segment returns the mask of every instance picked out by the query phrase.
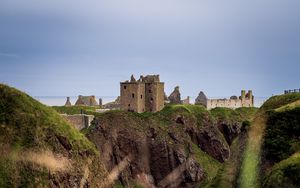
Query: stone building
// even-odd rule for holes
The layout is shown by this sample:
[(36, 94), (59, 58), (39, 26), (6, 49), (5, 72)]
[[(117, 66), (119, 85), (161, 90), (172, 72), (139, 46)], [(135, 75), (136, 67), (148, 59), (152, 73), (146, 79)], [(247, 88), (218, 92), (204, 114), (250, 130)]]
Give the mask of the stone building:
[(174, 104), (180, 104), (182, 103), (181, 99), (181, 95), (179, 90), (179, 86), (176, 86), (174, 89), (174, 90), (170, 95), (168, 98), (169, 103)]
[(72, 106), (71, 102), (70, 101), (70, 97), (67, 97), (67, 102), (66, 100), (65, 106)]
[(152, 112), (156, 112), (161, 110), (164, 106), (164, 83), (160, 82), (159, 75), (154, 75), (140, 76), (139, 80), (136, 80), (132, 74), (130, 81), (120, 82), (120, 99), (121, 109), (123, 110), (141, 113), (147, 111)]
[(206, 107), (207, 106), (207, 102), (208, 98), (206, 96), (203, 91), (199, 91), (201, 92), (199, 93), (197, 99), (196, 97), (195, 104), (198, 105), (202, 105)]
[(250, 89), (246, 95), (246, 90), (242, 90), (241, 92), (241, 96), (240, 97), (234, 96), (230, 97), (230, 99), (207, 99), (207, 98), (203, 92), (200, 92), (199, 95), (196, 100), (195, 104), (200, 104), (206, 107), (208, 110), (211, 109), (218, 107), (223, 107), (230, 108), (234, 109), (242, 107), (253, 107), (254, 105), (254, 97), (251, 90)]
[(88, 128), (91, 124), (91, 123), (94, 118), (94, 116), (93, 115), (79, 114), (69, 115), (65, 114), (61, 114), (61, 116), (65, 118), (68, 122), (76, 128), (76, 129), (81, 130), (84, 128)]
[(98, 104), (96, 100), (95, 96), (91, 95), (93, 96), (85, 96), (79, 95), (77, 100), (75, 104), (77, 106), (98, 106)]

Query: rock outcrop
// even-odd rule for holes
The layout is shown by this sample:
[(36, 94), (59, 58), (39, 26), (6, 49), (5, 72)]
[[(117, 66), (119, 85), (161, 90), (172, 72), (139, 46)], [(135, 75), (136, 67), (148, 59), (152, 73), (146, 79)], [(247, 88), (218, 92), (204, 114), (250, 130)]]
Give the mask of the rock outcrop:
[(130, 186), (132, 180), (145, 187), (177, 187), (191, 185), (195, 185), (199, 182), (204, 179), (205, 171), (190, 152), (185, 150), (186, 144), (189, 145), (182, 137), (171, 132), (164, 138), (161, 134), (159, 129), (147, 127), (145, 132), (139, 132), (134, 127), (126, 125), (133, 123), (133, 126), (138, 126), (133, 121), (124, 119), (121, 115), (114, 117), (114, 123), (111, 123), (108, 119), (96, 118), (94, 129), (88, 134), (88, 138), (95, 143), (97, 147), (103, 154), (103, 159), (108, 171), (111, 171), (122, 163), (125, 159), (130, 158), (124, 169), (120, 172), (118, 172), (119, 177), (118, 180), (125, 186)]
[[(207, 170), (204, 163), (198, 161), (205, 155), (212, 161), (218, 161), (223, 162), (228, 159), (230, 152), (228, 145), (218, 128), (212, 125), (208, 112), (204, 112), (201, 120), (191, 113), (186, 113), (185, 107), (179, 106), (178, 109), (172, 109), (169, 113), (167, 108), (160, 112), (162, 114), (151, 114), (151, 117), (144, 117), (130, 113), (121, 111), (110, 111), (94, 119), (94, 126), (90, 126), (87, 136), (97, 147), (102, 155), (104, 163), (108, 171), (114, 171), (114, 169), (123, 169), (117, 172), (118, 181), (124, 186), (130, 187), (132, 182), (134, 182), (145, 187), (194, 187), (200, 182), (208, 178), (214, 178), (206, 176)], [(195, 150), (195, 146), (197, 151), (201, 151), (206, 154), (196, 155)], [(197, 107), (200, 111), (203, 107)], [(166, 125), (161, 126), (162, 122)], [(163, 119), (160, 119), (164, 113)]]

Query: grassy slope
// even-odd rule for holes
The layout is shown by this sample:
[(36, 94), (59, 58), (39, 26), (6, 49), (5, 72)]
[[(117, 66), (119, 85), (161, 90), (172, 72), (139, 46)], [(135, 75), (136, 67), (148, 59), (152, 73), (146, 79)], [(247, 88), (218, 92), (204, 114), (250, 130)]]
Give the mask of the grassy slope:
[[(30, 187), (39, 187), (48, 186), (48, 169), (34, 165), (21, 162), (15, 159), (29, 151), (36, 151), (41, 152), (46, 151), (50, 151), (56, 154), (66, 155), (62, 153), (65, 149), (56, 138), (59, 137), (66, 139), (71, 148), (70, 152), (72, 153), (70, 160), (75, 163), (74, 165), (75, 170), (80, 171), (81, 167), (88, 165), (89, 158), (82, 155), (85, 153), (89, 155), (91, 160), (99, 155), (93, 144), (83, 135), (65, 121), (55, 110), (40, 103), (29, 96), (13, 88), (0, 84), (0, 148), (7, 155), (2, 155), (0, 159), (0, 187), (17, 187), (21, 186)], [(98, 169), (100, 173), (105, 173), (105, 169)]]
[(259, 173), (260, 169), (261, 147), (263, 139), (263, 135), (266, 127), (267, 115), (267, 111), (274, 110), (281, 107), (294, 102), (300, 99), (300, 94), (286, 94), (288, 95), (283, 95), (271, 97), (268, 101), (265, 102), (258, 112), (251, 126), (248, 136), (249, 137), (246, 149), (245, 151), (242, 165), (239, 180), (239, 186), (247, 188), (260, 187), (260, 182)]
[(100, 109), (99, 107), (83, 106), (55, 106), (51, 107), (54, 108), (58, 113), (65, 114), (73, 115), (76, 114), (80, 114), (82, 110), (85, 114), (93, 115), (97, 114), (96, 109)]
[(300, 184), (300, 153), (295, 153), (295, 154), (288, 158), (276, 164), (268, 174), (265, 179), (262, 187), (275, 187), (273, 188), (290, 187), (288, 188), (298, 187)]
[(244, 121), (252, 121), (257, 110), (258, 109), (254, 107), (252, 108), (248, 108), (242, 107), (244, 108), (238, 108), (234, 110), (232, 109), (227, 108), (223, 108), (217, 107), (219, 108), (215, 108), (210, 111), (215, 120), (220, 121), (224, 121), (230, 123), (241, 123)]
[[(236, 179), (238, 175), (240, 168), (241, 163), (241, 159), (244, 148), (246, 136), (243, 132), (235, 139), (230, 147), (231, 155), (228, 161), (225, 162), (223, 168), (221, 168), (216, 179), (214, 185), (211, 187), (221, 187), (226, 188), (235, 187), (236, 183)], [(223, 121), (229, 123), (237, 123), (241, 124), (246, 121), (252, 121), (257, 111), (257, 108), (239, 108), (235, 110), (230, 109), (226, 108), (216, 108), (211, 110), (211, 113), (216, 121)]]

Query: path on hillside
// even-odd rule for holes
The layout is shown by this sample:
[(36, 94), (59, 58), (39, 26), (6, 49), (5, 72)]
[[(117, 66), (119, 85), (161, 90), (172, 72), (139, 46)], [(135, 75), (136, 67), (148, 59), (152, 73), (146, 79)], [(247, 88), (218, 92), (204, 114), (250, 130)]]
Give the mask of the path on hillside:
[(238, 187), (245, 188), (253, 188), (258, 187), (260, 186), (259, 182), (259, 172), (260, 168), (259, 168), (261, 152), (262, 141), (263, 139), (263, 134), (266, 127), (266, 116), (265, 112), (261, 112), (257, 114), (257, 115), (253, 122), (252, 121), (251, 127), (248, 134), (248, 139), (246, 148), (244, 154), (241, 169), (240, 175), (238, 179)]
[(225, 163), (223, 167), (223, 169), (217, 181), (218, 181), (218, 186), (216, 187), (223, 188), (232, 188), (236, 187), (237, 183), (237, 179), (242, 161), (243, 153), (244, 152), (247, 141), (247, 134), (246, 132), (242, 132), (234, 141), (230, 147), (231, 155), (229, 159)]

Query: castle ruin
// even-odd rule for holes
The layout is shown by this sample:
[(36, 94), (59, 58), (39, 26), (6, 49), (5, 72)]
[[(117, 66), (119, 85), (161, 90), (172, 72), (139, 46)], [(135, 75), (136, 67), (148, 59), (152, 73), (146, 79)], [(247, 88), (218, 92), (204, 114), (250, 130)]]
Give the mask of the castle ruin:
[(122, 110), (136, 112), (141, 113), (146, 111), (151, 112), (156, 112), (161, 110), (164, 106), (164, 100), (165, 96), (164, 91), (164, 83), (160, 82), (159, 75), (154, 75), (140, 76), (139, 80), (136, 80), (132, 74), (130, 81), (120, 82), (120, 102)]
[(100, 104), (98, 104), (94, 95), (90, 96), (85, 96), (79, 95), (77, 100), (75, 104), (77, 106), (97, 106)]
[(196, 104), (200, 104), (204, 106), (209, 110), (218, 107), (224, 107), (234, 109), (242, 107), (253, 107), (254, 105), (254, 97), (252, 93), (252, 90), (249, 90), (247, 94), (245, 90), (242, 90), (241, 92), (241, 96), (237, 97), (238, 96), (233, 96), (229, 98), (231, 99), (207, 99), (207, 98), (203, 92), (200, 92), (199, 95), (196, 100)]

